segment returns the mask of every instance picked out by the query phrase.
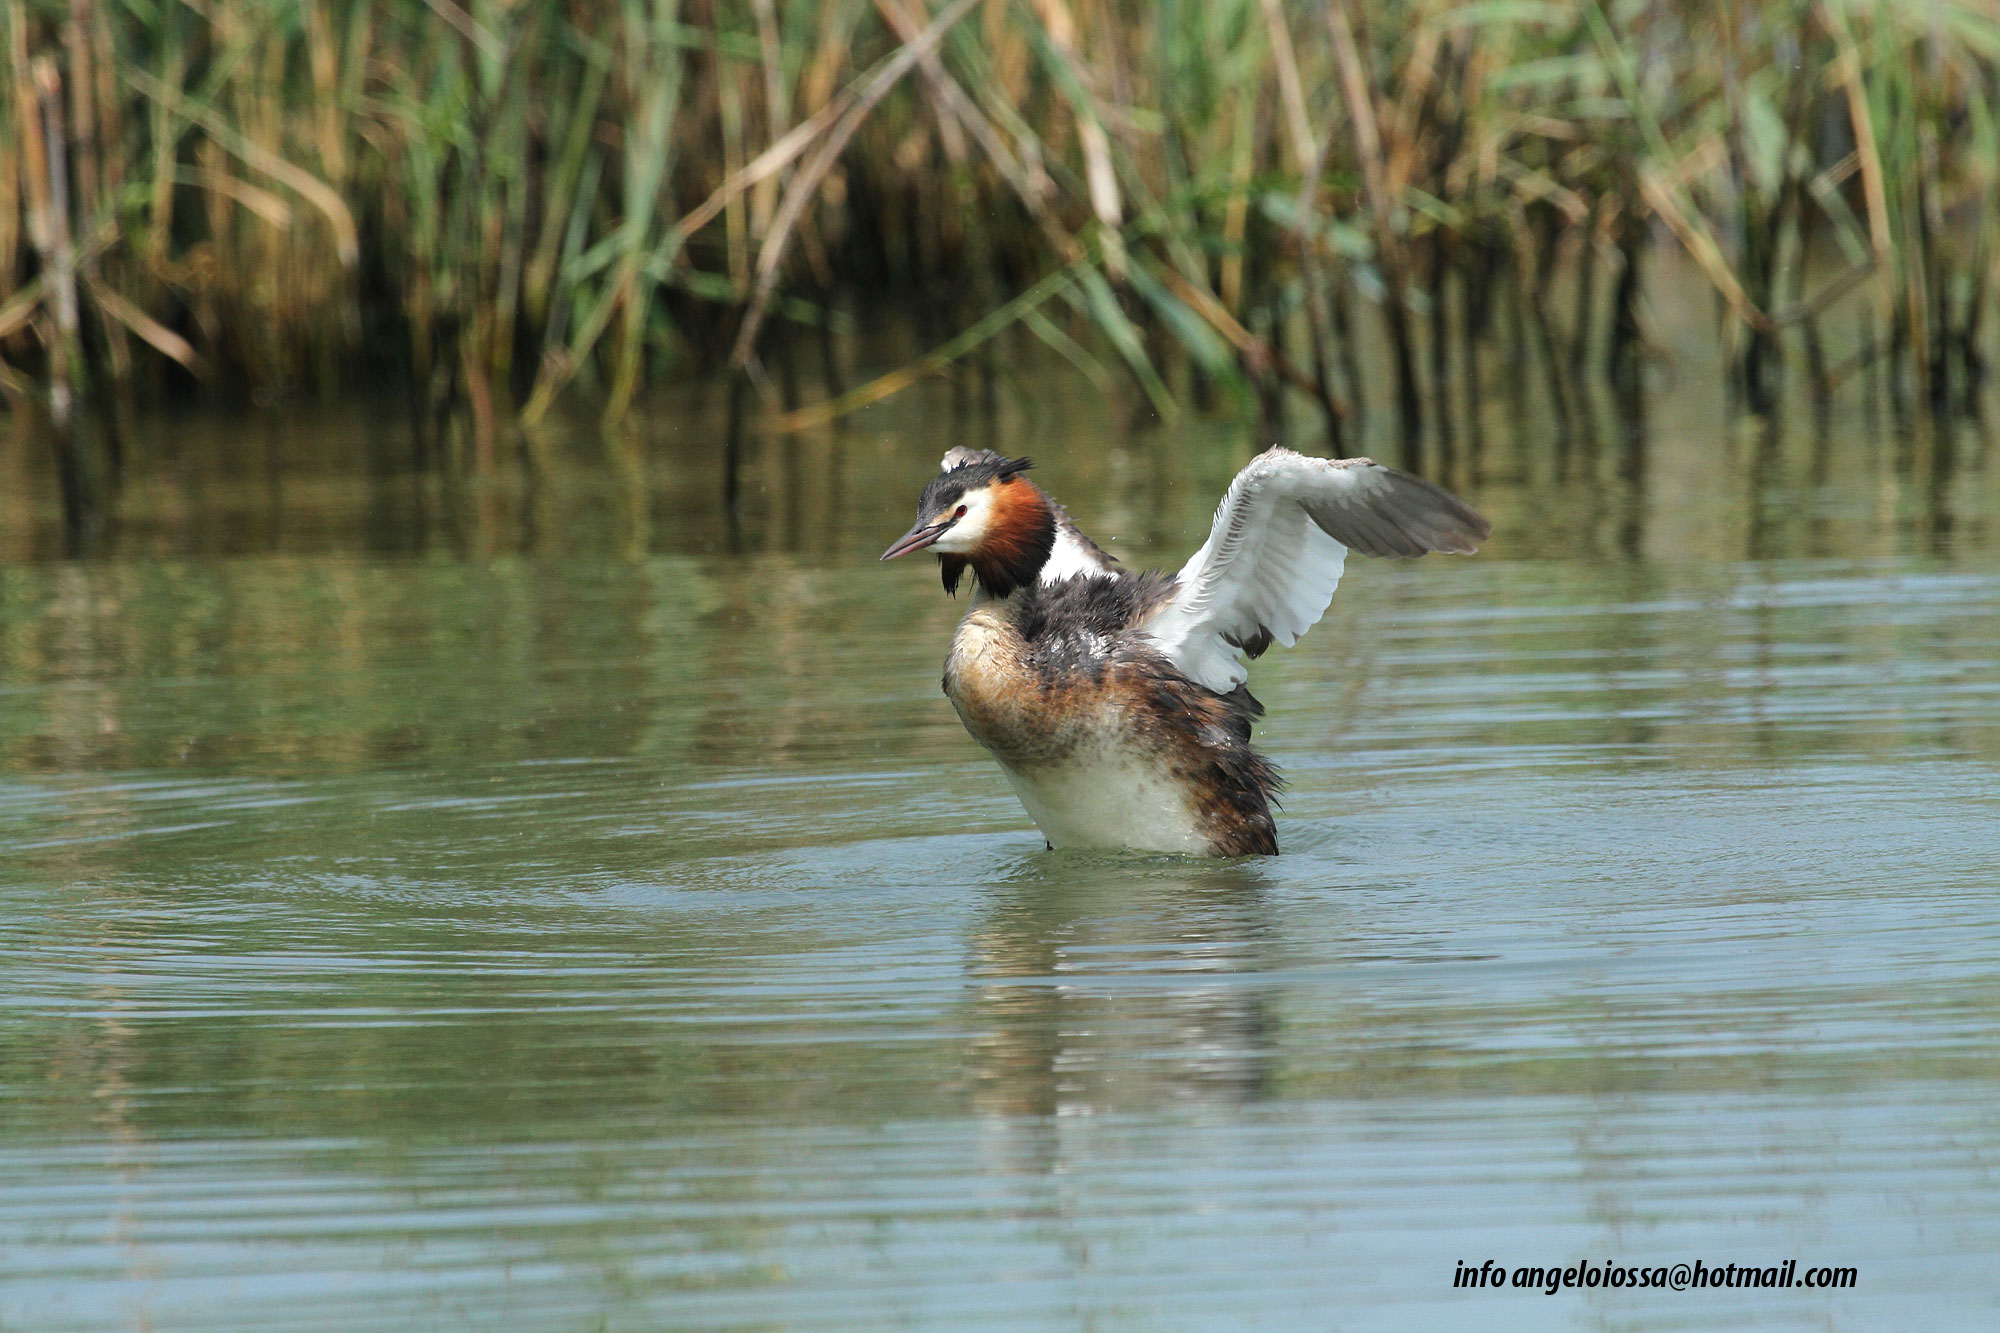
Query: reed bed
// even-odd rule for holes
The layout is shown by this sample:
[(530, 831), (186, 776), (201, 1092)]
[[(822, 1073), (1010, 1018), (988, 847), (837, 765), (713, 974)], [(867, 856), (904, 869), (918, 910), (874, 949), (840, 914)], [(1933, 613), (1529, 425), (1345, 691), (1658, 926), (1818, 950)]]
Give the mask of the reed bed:
[[(1272, 416), (1307, 403), (1337, 449), (1388, 412), (1411, 465), (1452, 468), (1478, 392), (1479, 347), (1532, 356), (1559, 413), (1585, 412), (1585, 377), (1633, 383), (1647, 348), (1643, 261), (1658, 246), (1683, 248), (1712, 286), (1740, 400), (1761, 411), (1789, 368), (1826, 396), (1865, 368), (1905, 409), (1946, 415), (1976, 406), (2000, 223), (2000, 15), (1983, 0), (1307, 0), (27, 0), (13, 0), (0, 25), (0, 388), (57, 425), (68, 494), (117, 471), (130, 404), (196, 386), (257, 397), (399, 382), (470, 463), (485, 464), (513, 421), (532, 428), (567, 394), (620, 418), (649, 379), (734, 373), (751, 418), (779, 431), (810, 428), (964, 362), (973, 381), (1000, 336), (1036, 338), (1095, 379), (1162, 417), (1224, 397)], [(842, 327), (891, 307), (910, 313), (929, 350), (908, 365), (850, 387), (832, 345)], [(792, 362), (818, 354), (824, 392), (807, 400)], [(1368, 371), (1356, 347), (1379, 331), (1388, 366)], [(1837, 312), (1854, 346), (1833, 357), (1823, 327)]]

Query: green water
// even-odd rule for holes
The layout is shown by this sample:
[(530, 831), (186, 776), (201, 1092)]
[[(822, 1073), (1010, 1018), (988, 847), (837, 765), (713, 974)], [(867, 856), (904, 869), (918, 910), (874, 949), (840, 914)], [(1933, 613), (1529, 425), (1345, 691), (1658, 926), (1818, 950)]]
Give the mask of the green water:
[[(1265, 743), (1290, 776), (1278, 860), (1219, 864), (1048, 853), (937, 690), (955, 612), (921, 562), (876, 565), (946, 444), (980, 440), (937, 396), (899, 401), (842, 436), (751, 445), (741, 522), (720, 516), (712, 420), (695, 410), (608, 446), (579, 431), (532, 468), (453, 485), (372, 458), (384, 419), (362, 411), (163, 423), (102, 552), (62, 561), (44, 476), (14, 449), (0, 546), (0, 1327), (10, 1329), (1399, 1328), (1994, 1327), (2000, 1302), (2000, 479), (1977, 442), (1899, 441), (1859, 424), (1758, 437), (1684, 402), (1568, 460), (1495, 424), (1468, 492), (1498, 523), (1479, 558), (1353, 563), (1331, 615), (1301, 647), (1257, 664)], [(1000, 428), (1084, 525), (1130, 561), (1178, 564), (1250, 442), (1211, 424), (1121, 435), (1080, 401)], [(1772, 1264), (1856, 1264), (1854, 1291), (1454, 1291), (1456, 1263)]]

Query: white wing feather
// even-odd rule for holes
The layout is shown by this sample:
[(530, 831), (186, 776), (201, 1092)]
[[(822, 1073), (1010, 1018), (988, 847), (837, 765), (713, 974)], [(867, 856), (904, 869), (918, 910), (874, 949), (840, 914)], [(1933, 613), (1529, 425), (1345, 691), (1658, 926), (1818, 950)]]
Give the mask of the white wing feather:
[(1248, 678), (1239, 651), (1256, 657), (1272, 642), (1290, 646), (1321, 618), (1330, 602), (1350, 547), (1372, 555), (1415, 556), (1432, 550), (1469, 553), (1488, 535), (1491, 525), (1454, 496), (1422, 480), (1364, 459), (1328, 460), (1275, 447), (1256, 458), (1234, 479), (1217, 509), (1209, 538), (1178, 574), (1175, 592), (1147, 625), (1148, 634), (1181, 672), (1203, 685), (1224, 694)]

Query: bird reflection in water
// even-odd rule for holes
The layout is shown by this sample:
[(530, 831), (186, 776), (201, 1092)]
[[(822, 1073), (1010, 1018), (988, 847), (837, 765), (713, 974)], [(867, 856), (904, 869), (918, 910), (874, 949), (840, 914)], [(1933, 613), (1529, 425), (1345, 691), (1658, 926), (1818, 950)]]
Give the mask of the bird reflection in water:
[(1156, 1108), (1169, 1101), (1244, 1103), (1267, 1095), (1273, 1056), (1272, 986), (1266, 980), (1275, 946), (1267, 874), (1254, 862), (1125, 857), (1082, 851), (1028, 856), (1006, 880), (968, 942), (977, 1036), (972, 1057), (973, 1103), (986, 1115), (1046, 1117)]

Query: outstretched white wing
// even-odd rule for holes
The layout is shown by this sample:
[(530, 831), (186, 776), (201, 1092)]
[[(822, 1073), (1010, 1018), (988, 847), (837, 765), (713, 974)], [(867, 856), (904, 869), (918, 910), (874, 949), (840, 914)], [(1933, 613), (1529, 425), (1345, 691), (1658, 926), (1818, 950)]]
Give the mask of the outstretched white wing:
[(1455, 497), (1428, 482), (1363, 458), (1328, 460), (1275, 447), (1253, 459), (1233, 481), (1217, 509), (1209, 538), (1178, 574), (1175, 592), (1145, 627), (1156, 644), (1185, 675), (1217, 692), (1227, 692), (1248, 677), (1239, 650), (1254, 658), (1273, 642), (1289, 646), (1321, 618), (1339, 581), (1348, 548), (1378, 556), (1417, 556), (1433, 550), (1469, 554), (1490, 532), (1490, 523)]

